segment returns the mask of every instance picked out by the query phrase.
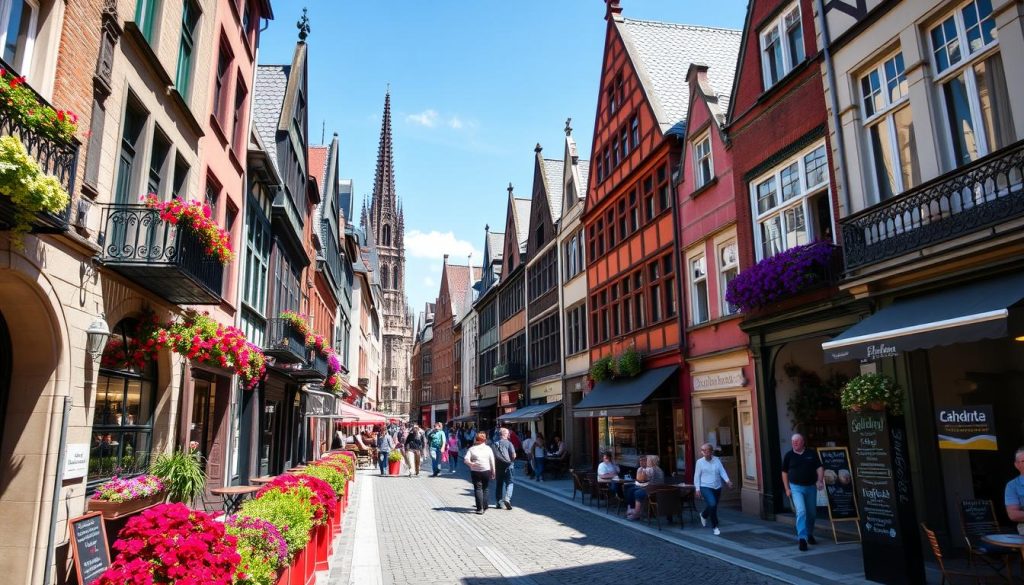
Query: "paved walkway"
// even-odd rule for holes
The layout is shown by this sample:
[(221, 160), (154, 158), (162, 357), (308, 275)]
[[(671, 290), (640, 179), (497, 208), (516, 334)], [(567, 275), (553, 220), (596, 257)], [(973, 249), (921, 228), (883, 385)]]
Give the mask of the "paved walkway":
[(440, 584), (488, 585), (588, 585), (630, 583), (639, 575), (663, 567), (665, 579), (673, 580), (685, 572), (688, 581), (709, 584), (743, 583), (768, 584), (793, 581), (780, 573), (776, 579), (761, 571), (726, 562), (676, 544), (644, 531), (623, 531), (623, 523), (535, 490), (516, 487), (512, 511), (492, 508), (481, 517), (473, 513), (472, 487), (465, 472), (431, 478), (426, 471), (418, 477), (380, 477), (368, 471), (360, 471), (333, 562), (329, 581), (332, 585), (365, 584), (425, 585)]

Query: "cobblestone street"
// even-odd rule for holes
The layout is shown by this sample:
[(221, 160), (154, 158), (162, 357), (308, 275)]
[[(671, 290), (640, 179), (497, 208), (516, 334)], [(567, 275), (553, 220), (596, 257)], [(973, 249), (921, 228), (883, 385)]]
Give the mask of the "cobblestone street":
[[(491, 585), (501, 583), (562, 585), (624, 583), (653, 570), (673, 580), (685, 574), (687, 582), (710, 583), (780, 583), (774, 579), (680, 547), (641, 532), (625, 529), (614, 522), (526, 488), (514, 491), (512, 511), (493, 508), (494, 491), (490, 492), (491, 508), (482, 516), (475, 516), (471, 485), (461, 469), (458, 474), (431, 478), (426, 470), (418, 477), (381, 478), (373, 475), (361, 475), (338, 555), (351, 556), (351, 562), (335, 563), (339, 570), (332, 573), (330, 583), (342, 585), (350, 583)], [(376, 545), (371, 544), (376, 529)], [(379, 568), (374, 566), (379, 555)]]

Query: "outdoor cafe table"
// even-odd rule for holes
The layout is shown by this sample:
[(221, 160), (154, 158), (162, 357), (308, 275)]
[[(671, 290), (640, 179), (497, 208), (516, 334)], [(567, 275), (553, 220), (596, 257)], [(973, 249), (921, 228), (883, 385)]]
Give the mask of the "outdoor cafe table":
[(253, 477), (249, 479), (251, 484), (259, 486), (267, 484), (273, 481), (276, 476), (262, 476), (258, 477)]
[(229, 515), (233, 513), (237, 510), (245, 496), (257, 492), (261, 487), (253, 485), (251, 486), (232, 486), (212, 488), (210, 494), (222, 496), (223, 502), (223, 508), (225, 515)]
[[(1016, 534), (992, 534), (982, 536), (981, 540), (987, 544), (1008, 549), (1018, 549), (1024, 555), (1024, 536)], [(1012, 582), (1012, 563), (1006, 562), (1007, 580)]]

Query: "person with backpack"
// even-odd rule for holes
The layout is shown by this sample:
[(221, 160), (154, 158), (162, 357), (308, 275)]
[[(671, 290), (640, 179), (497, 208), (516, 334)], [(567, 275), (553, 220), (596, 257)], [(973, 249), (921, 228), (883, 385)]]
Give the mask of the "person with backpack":
[(444, 456), (447, 442), (442, 422), (436, 422), (433, 429), (427, 435), (427, 439), (429, 444), (432, 467), (432, 477), (437, 477), (440, 473), (442, 460)]
[(425, 437), (421, 428), (414, 423), (409, 430), (405, 439), (405, 455), (407, 464), (409, 468), (408, 472), (410, 477), (414, 474), (418, 476), (420, 472), (422, 453), (425, 447)]

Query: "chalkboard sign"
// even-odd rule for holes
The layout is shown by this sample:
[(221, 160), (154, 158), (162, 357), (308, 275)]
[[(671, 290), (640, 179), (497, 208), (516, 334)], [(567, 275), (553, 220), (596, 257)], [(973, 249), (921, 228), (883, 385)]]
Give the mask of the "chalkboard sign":
[(964, 532), (968, 537), (977, 538), (986, 535), (1000, 532), (1000, 527), (996, 519), (992, 500), (984, 499), (960, 500), (960, 509)]
[(896, 504), (896, 488), (893, 476), (893, 465), (888, 422), (884, 413), (865, 412), (848, 414), (850, 436), (853, 440), (852, 453), (861, 499), (863, 537), (867, 540), (890, 545), (900, 543), (903, 536), (898, 528)]
[(101, 512), (95, 512), (70, 520), (72, 553), (74, 558), (74, 562), (80, 585), (90, 585), (102, 575), (111, 564), (105, 529)]
[(859, 519), (853, 476), (851, 469), (849, 453), (847, 447), (830, 447), (817, 449), (824, 468), (824, 480), (830, 518), (832, 521), (841, 520), (855, 520)]

